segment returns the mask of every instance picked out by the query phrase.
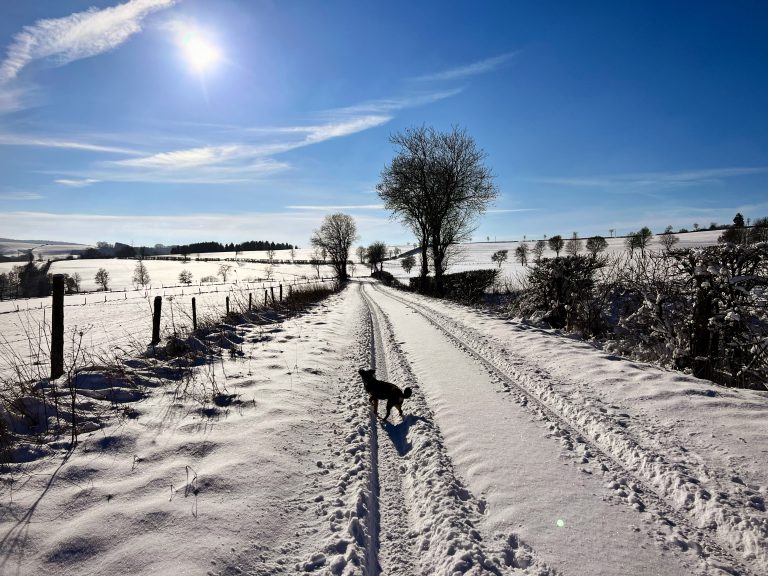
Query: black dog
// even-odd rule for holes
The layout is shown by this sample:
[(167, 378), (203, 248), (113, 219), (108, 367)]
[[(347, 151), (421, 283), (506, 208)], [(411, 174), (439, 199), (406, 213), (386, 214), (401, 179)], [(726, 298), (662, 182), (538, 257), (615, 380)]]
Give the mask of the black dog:
[(402, 406), (403, 399), (409, 398), (412, 394), (411, 387), (406, 387), (404, 391), (394, 384), (375, 378), (375, 369), (360, 369), (359, 373), (363, 381), (365, 389), (369, 394), (373, 407), (374, 412), (378, 417), (378, 400), (387, 400), (386, 414), (383, 420), (386, 421), (389, 416), (391, 410), (394, 406), (399, 412), (403, 419)]

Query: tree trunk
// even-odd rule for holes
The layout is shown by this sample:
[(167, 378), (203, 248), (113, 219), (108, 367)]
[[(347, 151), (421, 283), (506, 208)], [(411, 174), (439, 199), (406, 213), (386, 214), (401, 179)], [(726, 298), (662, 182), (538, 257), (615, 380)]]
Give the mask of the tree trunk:
[(712, 379), (711, 343), (712, 335), (709, 325), (709, 321), (713, 314), (713, 307), (712, 292), (709, 286), (712, 276), (708, 273), (696, 274), (697, 288), (693, 312), (693, 323), (691, 341), (692, 371), (694, 376), (706, 379)]
[(444, 255), (440, 249), (439, 242), (433, 242), (432, 249), (435, 283), (435, 294), (438, 296), (442, 296), (443, 292), (443, 267)]
[(420, 246), (421, 252), (421, 261), (420, 284), (420, 292), (425, 293), (428, 291), (428, 275), (429, 271), (428, 254), (428, 247), (426, 243), (424, 243)]

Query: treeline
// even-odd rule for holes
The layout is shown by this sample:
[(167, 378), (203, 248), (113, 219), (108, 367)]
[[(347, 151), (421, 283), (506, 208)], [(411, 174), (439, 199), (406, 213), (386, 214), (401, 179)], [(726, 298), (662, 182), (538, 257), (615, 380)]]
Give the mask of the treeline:
[(183, 255), (196, 253), (223, 252), (260, 251), (291, 249), (295, 247), (290, 244), (265, 241), (248, 241), (237, 244), (232, 243), (226, 244), (222, 244), (218, 242), (211, 241), (209, 242), (202, 242), (185, 245), (180, 245), (172, 247), (171, 254), (179, 254)]
[(48, 261), (38, 268), (32, 261), (23, 266), (15, 266), (8, 272), (0, 273), (0, 300), (15, 298), (45, 297), (50, 295), (51, 291), (51, 276), (49, 272), (51, 261)]

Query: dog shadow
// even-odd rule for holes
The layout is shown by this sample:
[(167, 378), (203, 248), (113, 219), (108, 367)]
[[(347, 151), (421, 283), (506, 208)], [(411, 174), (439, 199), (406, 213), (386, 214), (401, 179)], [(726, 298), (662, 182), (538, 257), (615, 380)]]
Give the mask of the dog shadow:
[(420, 421), (428, 422), (426, 418), (410, 414), (405, 416), (401, 422), (394, 424), (388, 421), (381, 421), (382, 427), (389, 437), (400, 456), (404, 456), (408, 454), (412, 448), (412, 444), (407, 437), (410, 427)]

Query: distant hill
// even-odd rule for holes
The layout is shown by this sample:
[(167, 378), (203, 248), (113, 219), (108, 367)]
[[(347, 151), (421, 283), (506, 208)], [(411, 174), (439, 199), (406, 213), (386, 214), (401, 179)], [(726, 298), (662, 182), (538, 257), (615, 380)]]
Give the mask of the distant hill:
[(25, 243), (39, 245), (43, 244), (62, 245), (83, 246), (87, 246), (89, 245), (75, 243), (71, 242), (61, 241), (44, 240), (24, 239), (16, 239), (0, 238), (0, 243)]
[(36, 257), (41, 254), (43, 258), (54, 256), (60, 256), (84, 250), (88, 245), (63, 241), (39, 240), (25, 240), (0, 238), (0, 255), (15, 256), (22, 252), (33, 250)]

